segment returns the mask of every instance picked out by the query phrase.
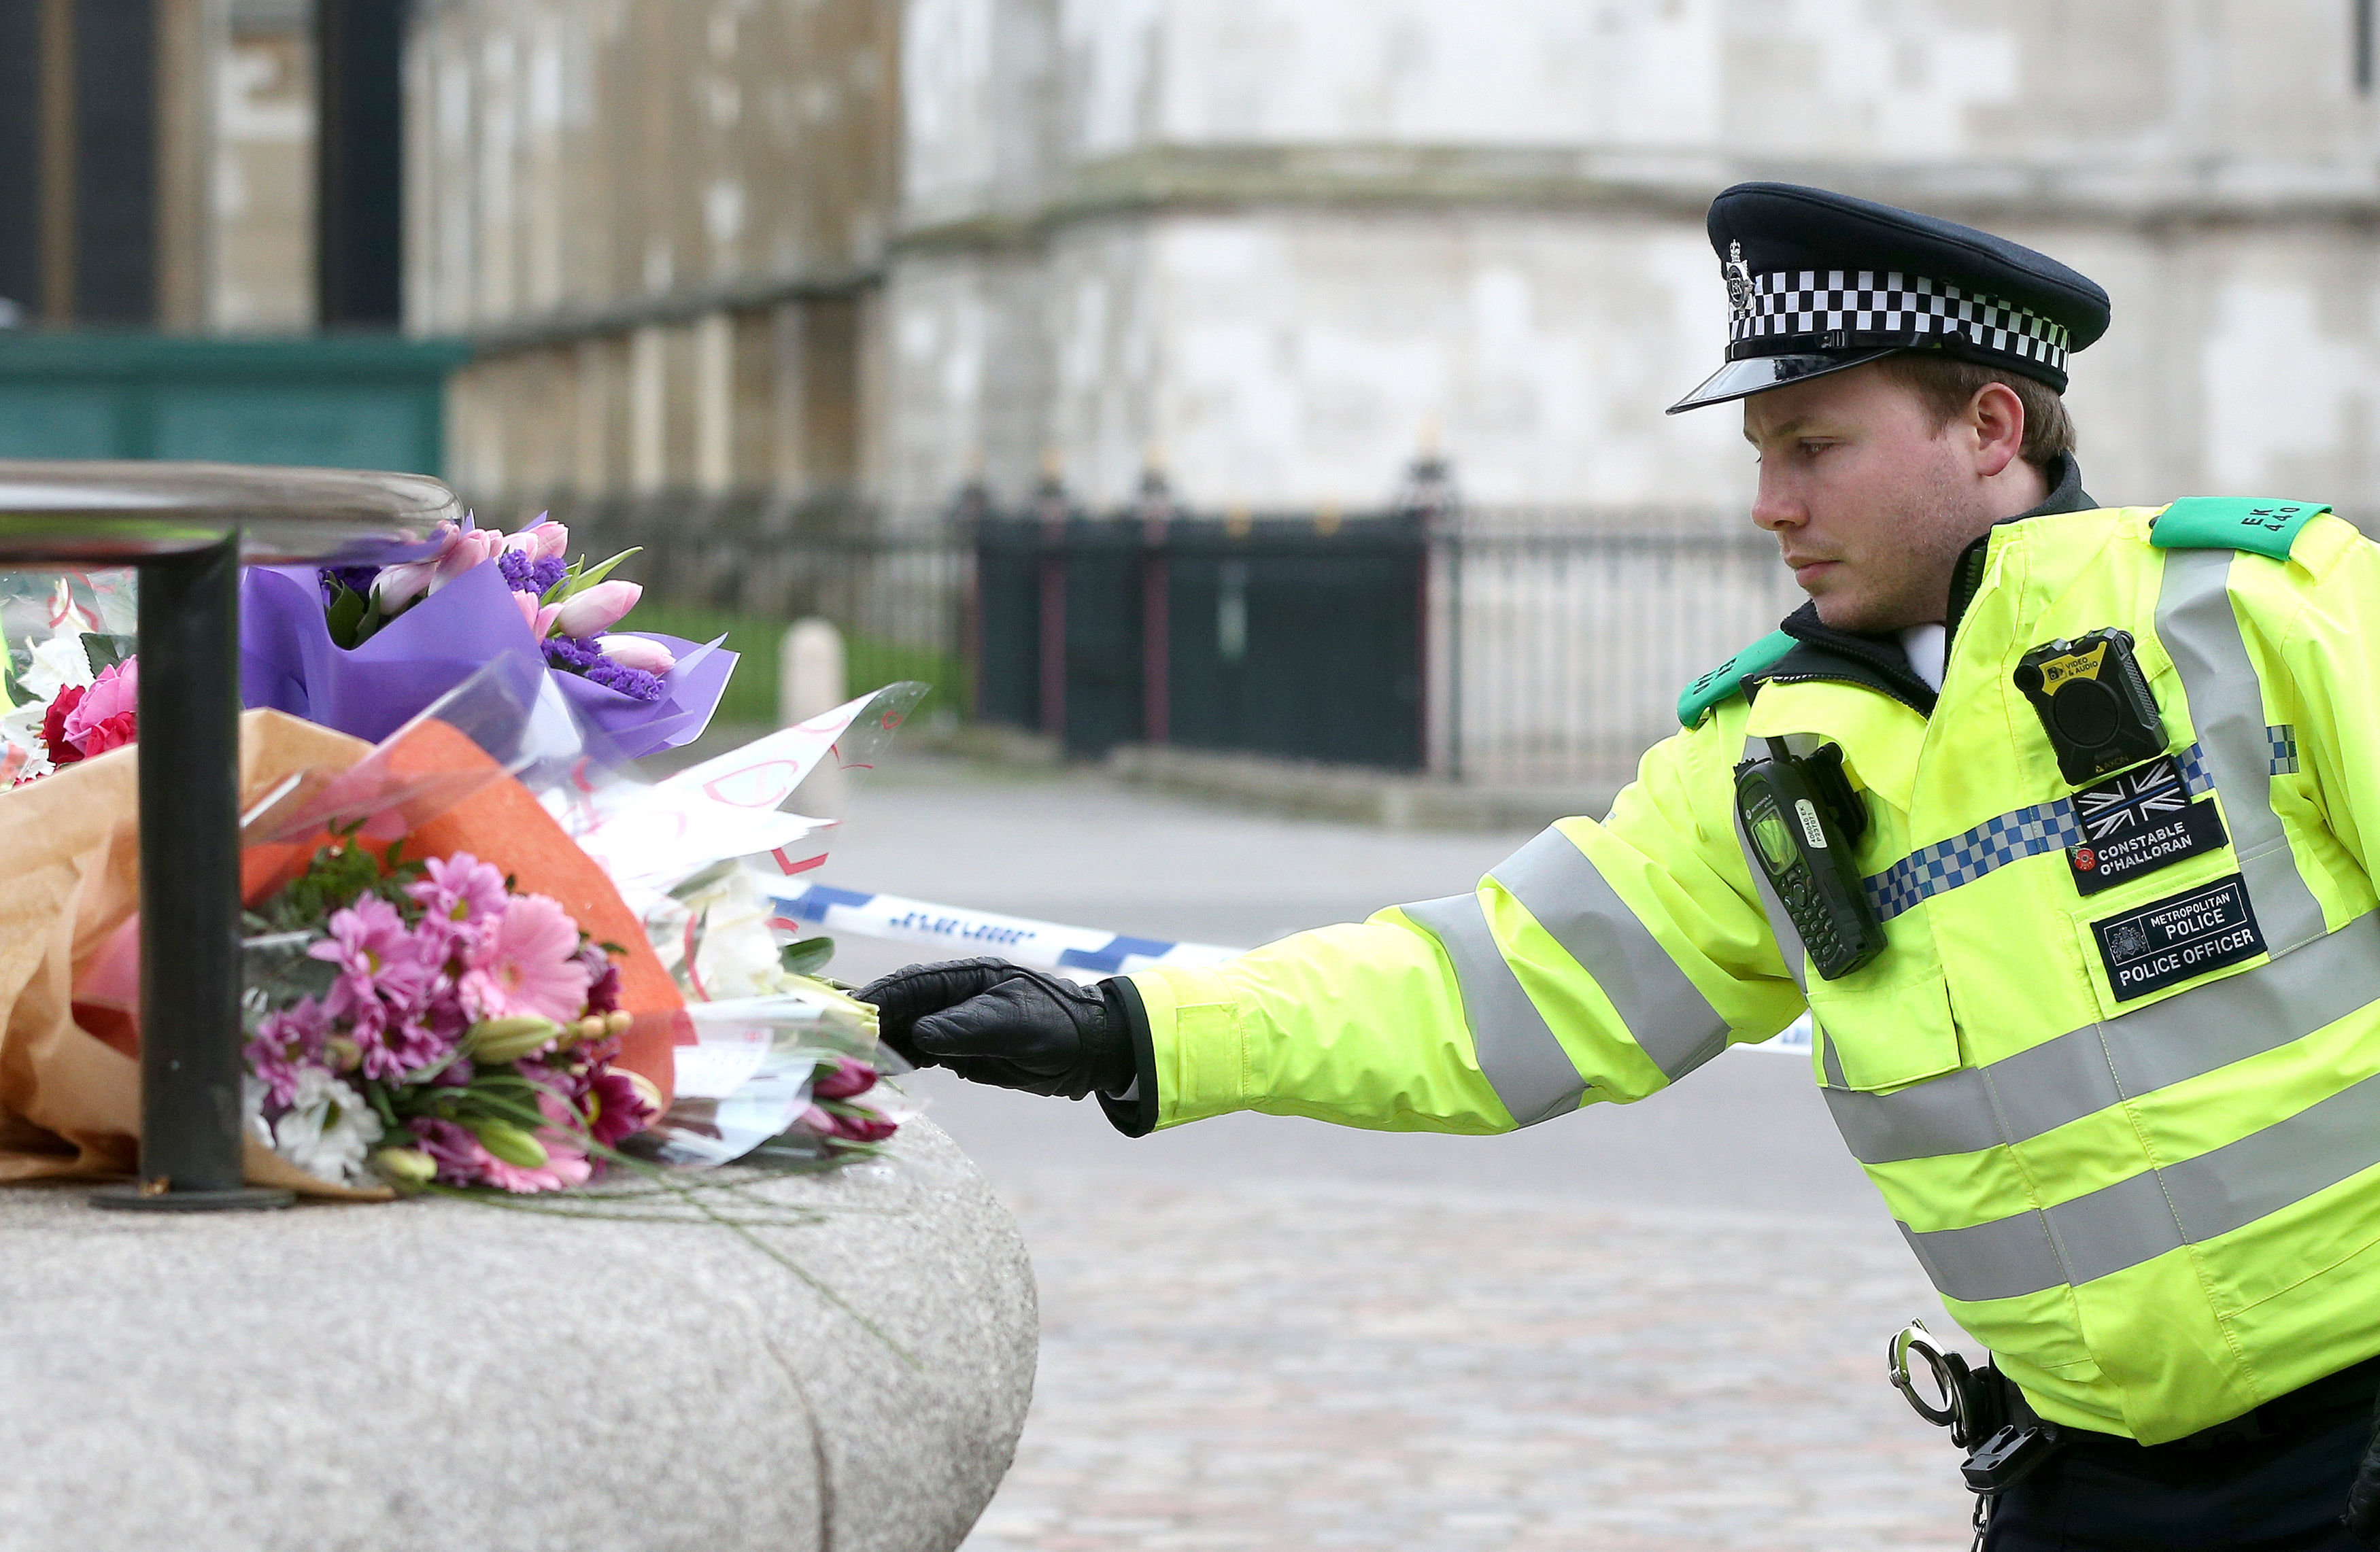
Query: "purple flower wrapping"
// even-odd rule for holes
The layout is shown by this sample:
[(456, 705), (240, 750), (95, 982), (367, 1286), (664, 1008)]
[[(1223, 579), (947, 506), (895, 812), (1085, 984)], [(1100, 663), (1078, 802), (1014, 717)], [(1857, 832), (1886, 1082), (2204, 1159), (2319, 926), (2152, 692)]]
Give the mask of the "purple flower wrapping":
[[(488, 663), (506, 651), (535, 655), (540, 649), (498, 565), (482, 563), (400, 614), (354, 650), (341, 649), (331, 639), (313, 567), (249, 567), (243, 576), (240, 624), (242, 693), (247, 708), (273, 708), (376, 743)], [(614, 744), (619, 758), (633, 758), (690, 742), (705, 729), (737, 661), (735, 652), (654, 634), (678, 659), (656, 700), (640, 700), (566, 671), (552, 676), (576, 709)]]

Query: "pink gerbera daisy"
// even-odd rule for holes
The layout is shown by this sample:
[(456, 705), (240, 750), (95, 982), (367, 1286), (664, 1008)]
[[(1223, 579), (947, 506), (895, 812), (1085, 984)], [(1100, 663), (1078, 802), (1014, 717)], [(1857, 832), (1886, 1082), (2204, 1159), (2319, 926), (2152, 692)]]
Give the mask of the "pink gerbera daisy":
[(557, 903), (547, 897), (531, 895), (512, 898), (473, 953), (463, 988), (480, 1017), (538, 1015), (564, 1024), (579, 1018), (586, 1004), (591, 975), (578, 957), (578, 928)]
[(507, 899), (503, 874), (495, 867), (464, 852), (448, 858), (430, 858), (425, 865), (426, 876), (406, 886), (406, 892), (435, 917), (459, 925), (494, 918), (504, 910)]
[(384, 999), (403, 1004), (422, 993), (434, 976), (435, 965), (422, 963), (411, 934), (395, 907), (376, 896), (365, 895), (350, 906), (332, 914), (325, 925), (332, 937), (309, 948), (309, 955), (336, 964), (343, 973), (330, 998), (331, 1011), (337, 1016), (354, 1018), (358, 1011)]

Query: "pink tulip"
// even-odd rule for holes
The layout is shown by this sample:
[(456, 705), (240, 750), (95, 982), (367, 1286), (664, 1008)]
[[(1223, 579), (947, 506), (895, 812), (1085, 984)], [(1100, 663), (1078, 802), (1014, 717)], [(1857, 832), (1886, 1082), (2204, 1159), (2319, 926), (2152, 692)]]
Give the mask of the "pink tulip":
[(554, 620), (560, 611), (561, 605), (540, 605), (533, 595), (516, 592), (510, 594), (535, 637), (541, 640), (550, 633)]
[(822, 1099), (849, 1099), (873, 1087), (879, 1076), (874, 1066), (847, 1056), (837, 1055), (831, 1064), (820, 1066), (814, 1073), (812, 1089), (814, 1095)]
[(439, 549), (424, 560), (395, 564), (383, 568), (372, 586), (383, 616), (391, 616), (418, 599), (433, 594), (480, 563), (492, 558), (503, 550), (504, 536), (493, 530), (461, 530), (450, 523), (441, 522), (436, 533)]
[(532, 525), (504, 538), (503, 547), (504, 551), (525, 553), (531, 562), (566, 557), (568, 532), (565, 525), (544, 520), (541, 514), (540, 519)]
[(441, 560), (428, 588), (429, 594), (433, 594), (474, 566), (495, 558), (503, 550), (504, 537), (498, 530), (475, 529), (461, 534), (454, 546)]
[(602, 654), (624, 666), (662, 675), (674, 667), (676, 660), (669, 649), (661, 643), (645, 637), (622, 635), (605, 635), (597, 638), (596, 646)]
[(441, 521), (433, 535), (437, 547), (426, 559), (392, 564), (382, 569), (372, 587), (383, 615), (391, 615), (427, 592), (443, 559), (454, 551), (460, 539), (460, 529), (455, 523)]
[(577, 637), (593, 637), (609, 629), (633, 609), (641, 596), (641, 585), (620, 581), (605, 581), (571, 597), (563, 602), (552, 624), (556, 634)]

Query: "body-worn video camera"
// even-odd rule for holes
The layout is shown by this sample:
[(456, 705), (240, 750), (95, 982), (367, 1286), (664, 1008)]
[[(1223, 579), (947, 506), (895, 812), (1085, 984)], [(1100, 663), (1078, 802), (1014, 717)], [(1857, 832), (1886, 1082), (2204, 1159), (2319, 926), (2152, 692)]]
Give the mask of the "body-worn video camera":
[(1744, 762), (1736, 770), (1737, 808), (1756, 860), (1801, 938), (1817, 973), (1828, 980), (1846, 976), (1875, 958), (1887, 946), (1884, 931), (1868, 899), (1850, 850), (1865, 829), (1867, 816), (1842, 769), (1840, 748), (1830, 745), (1810, 757), (1794, 756), (1781, 740), (1768, 739), (1768, 758)]
[(2169, 742), (2128, 632), (2110, 627), (2037, 647), (2024, 655), (2013, 673), (2014, 683), (2032, 703), (2050, 740), (2065, 781), (2077, 787), (2165, 753)]

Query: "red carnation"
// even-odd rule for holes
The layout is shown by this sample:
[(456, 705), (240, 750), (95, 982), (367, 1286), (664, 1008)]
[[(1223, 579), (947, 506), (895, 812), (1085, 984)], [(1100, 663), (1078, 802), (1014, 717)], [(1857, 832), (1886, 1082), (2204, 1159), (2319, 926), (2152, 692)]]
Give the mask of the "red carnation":
[(61, 688), (45, 711), (42, 731), (42, 741), (52, 764), (58, 767), (79, 762), (85, 758), (84, 752), (67, 739), (65, 733), (65, 723), (67, 717), (81, 702), (87, 694), (87, 686), (67, 685)]
[(93, 756), (137, 742), (137, 712), (123, 711), (94, 723), (79, 743), (79, 758)]

